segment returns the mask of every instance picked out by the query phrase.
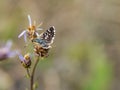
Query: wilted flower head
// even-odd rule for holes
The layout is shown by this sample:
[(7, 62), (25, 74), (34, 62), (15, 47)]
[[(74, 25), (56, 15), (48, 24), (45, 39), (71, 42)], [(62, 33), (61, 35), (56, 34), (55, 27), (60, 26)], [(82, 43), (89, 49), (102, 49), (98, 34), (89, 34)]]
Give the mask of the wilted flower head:
[(23, 56), (18, 52), (17, 53), (19, 56), (19, 60), (20, 58), (21, 64), (24, 66), (22, 67), (29, 68), (30, 68), (31, 64), (31, 58), (29, 53), (28, 53)]
[(0, 61), (4, 60), (8, 58), (14, 57), (16, 55), (16, 51), (14, 50), (15, 51), (11, 50), (12, 42), (10, 39), (9, 41), (7, 41), (6, 45), (2, 47), (0, 47)]
[[(24, 35), (24, 39), (26, 43), (27, 39), (27, 35), (30, 40), (31, 40), (37, 37), (38, 35), (37, 31), (40, 30), (42, 30), (42, 28), (38, 27), (37, 28), (34, 21), (34, 24), (32, 26), (32, 21), (30, 15), (28, 15), (28, 18), (29, 24), (28, 28), (22, 31), (22, 33), (17, 37), (19, 38)], [(42, 23), (39, 25), (40, 26)]]
[(39, 45), (35, 45), (34, 48), (34, 52), (38, 55), (42, 57), (47, 57), (48, 55), (49, 48), (46, 49), (42, 47)]

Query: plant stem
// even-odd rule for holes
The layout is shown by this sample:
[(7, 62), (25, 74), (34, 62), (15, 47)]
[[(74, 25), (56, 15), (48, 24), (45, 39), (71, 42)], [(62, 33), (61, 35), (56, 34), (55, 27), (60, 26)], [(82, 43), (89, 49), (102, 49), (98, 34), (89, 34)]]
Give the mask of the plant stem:
[(39, 56), (38, 56), (33, 67), (33, 68), (30, 78), (30, 90), (33, 90), (34, 78), (35, 70), (37, 65), (39, 61)]
[(28, 67), (27, 69), (27, 74), (30, 79), (30, 72)]

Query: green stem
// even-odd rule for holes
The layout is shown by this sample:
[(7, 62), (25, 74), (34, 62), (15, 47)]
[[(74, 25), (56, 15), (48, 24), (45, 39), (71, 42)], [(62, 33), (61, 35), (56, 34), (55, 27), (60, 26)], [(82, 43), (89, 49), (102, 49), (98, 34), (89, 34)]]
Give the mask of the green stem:
[(30, 78), (30, 90), (33, 90), (34, 79), (34, 75), (36, 67), (39, 61), (39, 56), (38, 56), (33, 67), (33, 68)]
[(30, 76), (30, 72), (28, 67), (27, 69), (27, 74), (29, 78)]

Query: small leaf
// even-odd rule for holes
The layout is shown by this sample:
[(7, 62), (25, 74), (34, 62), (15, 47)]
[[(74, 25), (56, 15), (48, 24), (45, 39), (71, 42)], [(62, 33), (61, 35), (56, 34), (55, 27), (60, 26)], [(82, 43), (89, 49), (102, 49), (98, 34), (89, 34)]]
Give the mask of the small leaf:
[(25, 77), (27, 78), (31, 78), (30, 77), (27, 73)]
[(33, 85), (34, 90), (37, 88), (38, 88), (38, 82), (35, 82)]

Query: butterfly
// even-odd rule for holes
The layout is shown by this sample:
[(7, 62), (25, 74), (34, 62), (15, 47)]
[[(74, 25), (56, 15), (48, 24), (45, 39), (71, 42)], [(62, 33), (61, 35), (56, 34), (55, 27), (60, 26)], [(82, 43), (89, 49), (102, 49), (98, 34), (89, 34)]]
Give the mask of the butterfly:
[(51, 47), (50, 45), (53, 43), (55, 35), (55, 27), (53, 26), (51, 27), (44, 32), (40, 34), (38, 38), (33, 39), (32, 42), (41, 46), (42, 48), (47, 49)]

